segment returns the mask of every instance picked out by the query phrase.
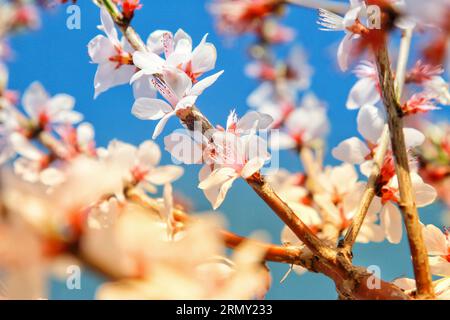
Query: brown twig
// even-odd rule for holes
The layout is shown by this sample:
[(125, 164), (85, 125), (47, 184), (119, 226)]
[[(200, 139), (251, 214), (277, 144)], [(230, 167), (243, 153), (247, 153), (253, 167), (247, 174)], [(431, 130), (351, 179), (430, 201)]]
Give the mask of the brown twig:
[[(383, 163), (389, 144), (390, 137), (388, 127), (385, 127), (379, 140), (379, 144), (375, 152), (375, 155), (373, 161), (374, 164), (357, 211), (349, 228), (343, 240), (340, 244), (341, 249), (344, 254), (351, 258), (352, 254), (351, 252), (372, 201), (376, 193), (376, 185), (380, 175)], [(398, 100), (401, 97), (403, 90), (412, 36), (412, 29), (407, 29), (403, 31), (401, 40), (396, 72), (396, 89)]]
[(419, 217), (415, 202), (410, 174), (408, 157), (403, 129), (403, 113), (395, 89), (394, 78), (392, 74), (386, 42), (384, 45), (377, 47), (374, 51), (379, 77), (384, 105), (387, 113), (392, 149), (395, 159), (395, 164), (399, 187), (400, 195), (400, 199), (399, 206), (402, 212), (407, 232), (409, 244), (411, 252), (414, 271), (419, 298), (432, 298), (434, 295), (427, 251), (423, 239)]

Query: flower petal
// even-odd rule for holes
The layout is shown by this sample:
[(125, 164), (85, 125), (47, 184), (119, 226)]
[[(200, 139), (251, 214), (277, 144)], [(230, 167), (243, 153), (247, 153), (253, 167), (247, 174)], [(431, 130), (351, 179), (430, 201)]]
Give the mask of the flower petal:
[(386, 233), (386, 237), (389, 242), (396, 244), (400, 242), (402, 237), (402, 218), (399, 209), (389, 201), (383, 206), (380, 217), (381, 219), (381, 224)]
[(350, 91), (346, 106), (349, 109), (357, 109), (366, 104), (375, 105), (380, 99), (380, 95), (377, 90), (376, 85), (373, 79), (369, 78), (363, 78), (359, 80), (355, 84)]
[(332, 149), (332, 154), (336, 159), (353, 164), (360, 164), (364, 162), (366, 158), (370, 153), (370, 151), (366, 144), (356, 137), (352, 137), (343, 141), (336, 147)]
[(132, 114), (138, 118), (142, 120), (156, 120), (161, 118), (168, 113), (173, 111), (172, 107), (167, 103), (161, 99), (143, 98), (138, 98), (135, 102), (132, 108)]
[(207, 88), (216, 82), (217, 79), (222, 75), (224, 71), (223, 70), (214, 74), (203, 79), (195, 84), (190, 91), (189, 94), (198, 96)]
[(374, 144), (376, 144), (381, 136), (385, 126), (385, 121), (383, 113), (380, 109), (372, 105), (364, 105), (360, 110), (358, 114), (357, 119), (358, 132), (368, 141)]

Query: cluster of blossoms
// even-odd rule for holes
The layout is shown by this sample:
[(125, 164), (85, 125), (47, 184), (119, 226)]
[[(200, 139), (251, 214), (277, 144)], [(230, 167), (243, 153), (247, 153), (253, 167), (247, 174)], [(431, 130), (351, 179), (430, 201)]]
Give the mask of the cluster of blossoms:
[[(75, 109), (75, 99), (67, 94), (49, 95), (40, 83), (34, 81), (22, 95), (8, 88), (8, 69), (0, 61), (0, 164), (12, 164), (2, 175), (7, 184), (1, 188), (0, 199), (7, 211), (0, 215), (0, 268), (14, 272), (0, 273), (0, 280), (6, 284), (6, 293), (0, 286), (0, 296), (13, 298), (41, 298), (45, 296), (46, 266), (50, 263), (55, 274), (74, 262), (60, 259), (62, 253), (70, 252), (86, 260), (117, 280), (101, 285), (96, 294), (99, 299), (248, 299), (263, 298), (270, 286), (271, 278), (265, 262), (270, 253), (298, 251), (293, 268), (300, 275), (308, 270), (326, 273), (314, 266), (329, 263), (326, 257), (316, 257), (321, 251), (313, 243), (319, 243), (344, 259), (349, 252), (339, 251), (361, 216), (361, 209), (365, 212), (354, 241), (363, 243), (387, 241), (396, 245), (402, 240), (404, 203), (397, 145), (385, 142), (392, 120), (382, 107), (387, 97), (378, 60), (370, 54), (384, 47), (391, 32), (397, 28), (404, 32), (416, 29), (439, 28), (442, 32), (404, 75), (405, 88), (398, 98), (398, 114), (409, 126), (399, 130), (404, 142), (406, 165), (402, 169), (408, 171), (415, 207), (426, 207), (439, 197), (449, 204), (447, 187), (450, 161), (450, 138), (447, 124), (431, 127), (416, 117), (450, 104), (450, 95), (443, 68), (449, 36), (447, 0), (430, 0), (431, 14), (439, 12), (442, 16), (432, 18), (419, 1), (351, 0), (348, 5), (319, 9), (319, 23), (323, 29), (346, 33), (337, 51), (338, 66), (344, 71), (364, 53), (369, 53), (355, 69), (357, 81), (350, 91), (346, 104), (347, 109), (358, 110), (357, 127), (360, 137), (347, 138), (332, 149), (331, 154), (343, 164), (333, 166), (322, 165), (326, 138), (330, 127), (325, 104), (310, 90), (313, 71), (302, 48), (295, 45), (285, 59), (277, 59), (271, 46), (292, 40), (294, 34), (273, 19), (281, 14), (288, 1), (272, 0), (214, 0), (209, 9), (217, 18), (220, 31), (233, 34), (254, 33), (258, 38), (250, 51), (252, 59), (246, 69), (247, 75), (261, 82), (246, 100), (252, 110), (240, 117), (232, 110), (224, 126), (211, 124), (196, 106), (202, 93), (219, 79), (224, 71), (208, 74), (216, 68), (217, 48), (204, 36), (197, 46), (185, 31), (156, 30), (149, 35), (145, 43), (127, 33), (120, 39), (116, 26), (127, 29), (136, 13), (142, 6), (139, 0), (95, 1), (100, 7), (101, 32), (88, 43), (88, 55), (97, 68), (94, 80), (94, 98), (116, 86), (130, 83), (135, 97), (130, 112), (139, 119), (157, 121), (151, 138), (160, 136), (170, 118), (177, 117), (185, 128), (164, 136), (164, 147), (178, 163), (201, 166), (198, 185), (214, 210), (221, 206), (234, 182), (242, 177), (287, 224), (281, 231), (281, 246), (243, 238), (223, 230), (223, 222), (212, 214), (190, 218), (188, 206), (175, 197), (172, 184), (183, 175), (183, 167), (176, 165), (160, 165), (162, 153), (155, 141), (147, 140), (137, 146), (114, 139), (105, 147), (96, 146), (94, 129)], [(420, 224), (432, 274), (440, 278), (432, 283), (437, 299), (450, 299), (450, 238), (448, 229)], [(294, 150), (300, 157), (305, 172), (291, 172), (281, 169), (263, 176), (262, 170), (280, 148)], [(11, 21), (0, 19), (0, 39), (20, 26), (33, 27), (36, 20), (15, 15)], [(420, 288), (413, 279), (403, 278), (395, 281), (398, 296), (415, 297)], [(369, 184), (373, 182), (373, 198), (363, 207)], [(303, 235), (288, 221), (294, 221), (308, 236)], [(229, 258), (225, 246), (235, 249)], [(350, 259), (351, 274), (358, 274)], [(306, 262), (308, 255), (314, 255), (310, 263)], [(351, 287), (349, 277), (343, 285)]]
[[(281, 24), (277, 18), (283, 15), (285, 9), (285, 5), (284, 1), (276, 0), (214, 0), (209, 7), (211, 13), (217, 18), (217, 28), (219, 32), (229, 35), (240, 35), (246, 33), (254, 33), (260, 41), (266, 44), (272, 44), (289, 42), (295, 33), (292, 29)], [(254, 50), (259, 48), (255, 46)]]

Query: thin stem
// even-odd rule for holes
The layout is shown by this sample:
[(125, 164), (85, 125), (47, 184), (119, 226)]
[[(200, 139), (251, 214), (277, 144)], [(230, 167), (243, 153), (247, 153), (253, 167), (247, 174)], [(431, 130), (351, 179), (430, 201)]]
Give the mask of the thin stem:
[(312, 9), (317, 9), (321, 8), (339, 14), (344, 14), (348, 11), (349, 7), (347, 3), (328, 0), (284, 0), (289, 4)]
[(373, 160), (374, 164), (359, 205), (358, 210), (353, 218), (352, 223), (348, 229), (340, 246), (342, 251), (349, 256), (352, 256), (351, 252), (354, 244), (360, 231), (369, 208), (376, 193), (376, 185), (379, 178), (384, 159), (389, 143), (389, 131), (387, 125), (383, 131), (383, 132)]
[(307, 185), (309, 190), (313, 193), (319, 193), (324, 190), (318, 182), (318, 176), (320, 172), (320, 168), (310, 147), (302, 146), (299, 153), (305, 172), (307, 176)]
[(399, 101), (402, 95), (405, 82), (407, 67), (408, 60), (411, 44), (413, 29), (408, 28), (408, 29), (402, 31), (398, 61), (397, 62), (397, 66), (395, 82), (397, 91), (397, 97)]
[(120, 29), (125, 37), (133, 48), (138, 51), (147, 51), (147, 48), (145, 44), (139, 36), (135, 31), (129, 24), (130, 21), (126, 21), (114, 2), (110, 0), (97, 0), (102, 3), (113, 19), (116, 24)]
[(313, 253), (322, 258), (332, 262), (336, 257), (335, 251), (316, 236), (309, 228), (293, 211), (286, 203), (282, 201), (269, 184), (265, 181), (263, 177), (258, 174), (256, 174), (246, 180), (247, 182), (253, 189), (279, 217)]
[[(343, 253), (351, 257), (351, 251), (362, 226), (371, 203), (376, 193), (376, 184), (379, 178), (384, 159), (389, 145), (390, 134), (387, 126), (383, 131), (380, 141), (373, 160), (374, 164), (360, 203), (357, 212), (340, 245)], [(396, 80), (397, 96), (399, 100), (403, 91), (403, 90), (411, 42), (412, 34), (412, 29), (408, 29), (403, 31), (401, 40), (396, 72)]]
[(415, 202), (409, 167), (409, 163), (403, 129), (403, 113), (395, 89), (394, 78), (392, 74), (388, 52), (387, 43), (374, 50), (384, 104), (387, 113), (392, 149), (395, 159), (395, 164), (400, 194), (399, 206), (402, 212), (407, 232), (409, 244), (411, 252), (414, 271), (419, 297), (426, 298), (432, 298), (434, 295), (427, 251), (423, 240), (422, 229)]

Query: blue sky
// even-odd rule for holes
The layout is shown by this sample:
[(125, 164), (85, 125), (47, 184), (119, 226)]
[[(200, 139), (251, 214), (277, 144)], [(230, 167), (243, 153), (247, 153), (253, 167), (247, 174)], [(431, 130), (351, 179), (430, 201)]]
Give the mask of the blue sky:
[[(86, 46), (90, 39), (100, 32), (95, 28), (99, 23), (99, 10), (89, 1), (79, 1), (81, 9), (81, 30), (67, 30), (65, 7), (44, 14), (42, 27), (39, 31), (15, 37), (11, 42), (16, 55), (10, 65), (10, 87), (22, 91), (34, 80), (40, 80), (51, 94), (63, 92), (76, 96), (77, 107), (96, 128), (96, 139), (99, 145), (106, 145), (110, 139), (116, 138), (136, 144), (151, 137), (155, 123), (137, 120), (130, 112), (133, 101), (131, 88), (127, 85), (112, 89), (94, 100), (93, 78), (96, 66), (89, 63)], [(229, 111), (234, 108), (240, 115), (247, 111), (246, 98), (258, 83), (244, 76), (244, 66), (248, 61), (246, 49), (252, 38), (246, 37), (238, 39), (231, 44), (215, 32), (213, 19), (206, 10), (206, 1), (165, 0), (161, 1), (146, 0), (142, 10), (138, 12), (133, 23), (143, 38), (156, 29), (176, 30), (181, 27), (192, 36), (194, 42), (199, 42), (205, 33), (209, 33), (209, 40), (215, 44), (218, 51), (217, 70), (226, 70), (220, 79), (199, 98), (198, 105), (213, 123), (224, 124)], [(290, 8), (285, 23), (297, 30), (296, 42), (302, 44), (306, 49), (315, 72), (311, 90), (327, 103), (332, 127), (328, 142), (329, 149), (344, 139), (356, 134), (356, 113), (345, 109), (345, 102), (347, 94), (355, 79), (351, 73), (344, 74), (337, 69), (335, 54), (337, 45), (343, 34), (321, 32), (316, 23), (317, 15), (315, 11), (296, 8)], [(237, 182), (230, 192), (220, 210), (227, 218), (231, 230), (246, 236), (255, 230), (266, 230), (271, 234), (274, 242), (278, 241), (282, 224), (244, 182)], [(288, 269), (287, 265), (270, 264), (273, 274), (273, 285), (267, 298), (282, 299), (336, 299), (331, 281), (321, 275), (309, 274), (300, 277), (292, 273), (282, 285), (279, 281)], [(355, 263), (361, 265), (380, 265), (383, 278), (389, 280), (399, 276), (411, 276), (410, 259), (406, 241), (399, 245), (374, 244), (357, 246), (355, 252)], [(175, 188), (193, 200), (198, 211), (210, 210), (210, 205), (196, 187), (198, 167), (190, 167), (183, 178), (175, 184)], [(83, 280), (83, 289), (79, 292), (68, 292), (62, 285), (54, 284), (52, 297), (69, 298), (92, 297), (94, 288), (99, 279), (91, 275)], [(291, 152), (282, 153), (282, 166), (292, 170), (300, 170), (299, 158)], [(441, 208), (434, 206), (420, 211), (424, 221), (440, 224), (439, 219)], [(177, 120), (171, 120), (164, 130), (166, 134), (179, 127)], [(438, 111), (433, 115), (440, 119), (448, 119), (448, 112)], [(326, 159), (328, 164), (338, 164), (329, 154)], [(279, 47), (280, 54), (285, 54), (290, 47)], [(167, 163), (171, 160), (167, 153), (162, 160)], [(162, 136), (156, 141), (162, 145)]]

